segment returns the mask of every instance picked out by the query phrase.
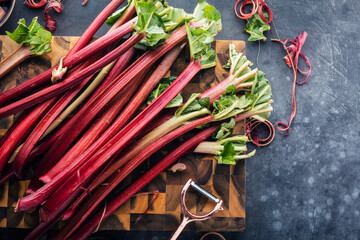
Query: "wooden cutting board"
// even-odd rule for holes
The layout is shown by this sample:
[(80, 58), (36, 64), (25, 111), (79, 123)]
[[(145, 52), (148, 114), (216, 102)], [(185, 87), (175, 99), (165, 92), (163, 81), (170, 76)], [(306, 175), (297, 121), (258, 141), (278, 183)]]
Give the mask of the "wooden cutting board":
[[(191, 223), (185, 230), (210, 231), (243, 231), (245, 227), (245, 161), (241, 160), (234, 166), (218, 165), (212, 157), (204, 155), (189, 153), (179, 161), (187, 165), (186, 171), (176, 173), (164, 172), (144, 188), (141, 192), (148, 192), (158, 190), (160, 194), (146, 215), (136, 224), (136, 219), (146, 210), (154, 197), (154, 195), (139, 195), (131, 199), (101, 224), (100, 230), (142, 230), (173, 231), (178, 226), (181, 215), (179, 198), (181, 189), (188, 179), (191, 178), (224, 201), (224, 210), (219, 212), (213, 217), (207, 221)], [(76, 41), (78, 37), (54, 37), (52, 41), (52, 52), (44, 56), (27, 60), (0, 80), (0, 93), (12, 88), (47, 69), (51, 66), (59, 62), (60, 58), (66, 54), (69, 49)], [(39, 221), (37, 211), (30, 213), (15, 213), (14, 208), (18, 199), (23, 195), (31, 177), (32, 168), (24, 174), (23, 180), (12, 179), (0, 187), (0, 227), (32, 228), (36, 227)], [(234, 43), (238, 51), (245, 52), (245, 43), (241, 41), (215, 41), (213, 47), (217, 53), (217, 67), (203, 71), (195, 77), (183, 92), (185, 99), (193, 92), (202, 92), (227, 77), (227, 72), (221, 67), (228, 61), (228, 43)], [(187, 197), (187, 206), (194, 213), (202, 215), (210, 211), (215, 206), (212, 202), (191, 190)], [(121, 187), (126, 186), (131, 180), (135, 179), (168, 152), (168, 148), (161, 151), (143, 164), (129, 178), (125, 179)], [(1, 61), (19, 46), (6, 36), (0, 36), (0, 45)], [(178, 76), (187, 65), (188, 59), (185, 50), (170, 71), (171, 75)], [(12, 116), (8, 118), (0, 120), (0, 135), (4, 134), (11, 125), (16, 117)], [(237, 133), (244, 133), (243, 124), (237, 124)], [(171, 147), (176, 147), (182, 139), (172, 142)]]

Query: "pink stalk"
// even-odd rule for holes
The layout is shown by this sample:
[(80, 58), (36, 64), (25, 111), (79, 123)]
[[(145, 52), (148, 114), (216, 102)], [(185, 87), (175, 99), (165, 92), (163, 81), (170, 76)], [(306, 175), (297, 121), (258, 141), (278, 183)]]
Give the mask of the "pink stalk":
[[(63, 65), (69, 69), (84, 61), (98, 52), (101, 51), (120, 39), (120, 38), (129, 33), (133, 31), (132, 24), (136, 24), (137, 16), (131, 20), (117, 29), (109, 33), (90, 44), (80, 50), (75, 54), (64, 59)], [(15, 100), (24, 95), (37, 89), (42, 86), (46, 84), (51, 84), (50, 79), (52, 75), (52, 70), (58, 67), (58, 65), (55, 66), (31, 79), (30, 79), (14, 88), (0, 95), (0, 106), (4, 106), (5, 104)]]
[[(84, 204), (83, 203), (72, 219), (67, 224), (57, 235), (54, 239), (65, 239), (69, 237), (80, 225), (98, 205), (116, 186), (138, 166), (144, 161), (157, 151), (175, 139), (181, 136), (187, 132), (212, 120), (214, 118), (211, 116), (207, 116), (200, 119), (191, 122), (173, 131), (161, 138), (151, 144), (123, 166), (119, 171), (114, 170), (112, 174), (107, 175), (111, 177), (106, 181), (106, 185), (102, 186), (92, 194), (89, 200)], [(96, 189), (94, 188), (103, 182), (99, 178), (97, 182), (99, 184), (92, 185), (89, 191)], [(107, 177), (101, 179), (106, 179)], [(83, 195), (88, 195), (84, 193)], [(110, 167), (113, 168), (113, 165)]]
[[(71, 90), (65, 93), (52, 107), (49, 111), (41, 120), (32, 131), (28, 138), (27, 138), (17, 154), (13, 163), (13, 168), (16, 175), (19, 175), (28, 156), (31, 152), (35, 145), (40, 139), (50, 125), (55, 119), (70, 102), (81, 90), (91, 79), (91, 77), (89, 77), (82, 82)], [(86, 63), (81, 65), (79, 69), (77, 69), (68, 76), (70, 77), (79, 71), (90, 65), (91, 61), (89, 61)], [(47, 101), (54, 102), (50, 99), (41, 104), (48, 104)], [(35, 124), (36, 124), (35, 118), (34, 120)]]
[[(49, 125), (54, 119), (67, 105), (77, 94), (82, 88), (91, 78), (90, 75), (83, 83), (76, 87), (72, 90), (68, 91), (52, 109), (50, 113), (46, 115), (46, 121), (45, 119), (39, 124), (43, 128), (37, 128), (34, 132), (35, 136), (31, 135), (30, 136), (25, 143), (25, 146), (22, 147), (15, 162), (15, 167), (14, 169), (18, 175), (19, 174), (24, 163), (30, 152), (36, 143), (40, 138)], [(73, 56), (80, 48), (84, 47), (91, 38), (94, 33), (95, 33), (102, 23), (107, 17), (109, 11), (116, 9), (117, 5), (115, 4), (109, 4), (107, 8), (104, 9), (105, 14), (100, 14), (99, 18), (93, 22), (81, 38), (77, 42), (67, 55), (66, 58)], [(117, 20), (117, 28), (130, 18), (132, 14), (124, 14), (121, 19)], [(91, 62), (95, 61), (94, 55), (93, 57), (94, 59), (89, 60), (85, 63), (78, 69), (75, 71), (79, 71), (90, 64)], [(108, 31), (112, 31), (116, 28), (113, 28)], [(94, 32), (89, 32), (89, 30)], [(47, 104), (46, 102), (42, 104)]]
[(89, 159), (70, 179), (59, 188), (56, 191), (46, 202), (43, 206), (42, 211), (45, 220), (63, 203), (65, 199), (72, 197), (81, 186), (86, 186), (86, 182), (90, 181), (94, 173), (116, 154), (122, 151), (139, 132), (171, 101), (201, 69), (200, 61), (191, 61), (189, 65), (171, 85), (157, 98), (124, 128), (111, 139), (101, 150), (91, 157)]
[[(106, 143), (111, 139), (111, 137), (102, 135), (100, 139), (97, 141), (78, 158), (74, 161), (72, 165), (60, 174), (50, 182), (45, 185), (36, 192), (30, 195), (21, 198), (18, 202), (16, 210), (18, 211), (29, 210), (45, 201), (48, 196), (52, 193), (80, 167), (87, 159), (93, 155)], [(163, 45), (154, 50), (151, 50), (146, 53), (134, 63), (122, 74), (119, 77), (127, 79), (127, 83), (131, 81), (136, 76), (149, 67), (159, 58), (173, 47), (186, 38), (186, 32), (185, 25), (172, 33), (169, 39), (167, 39)], [(108, 85), (108, 89), (116, 93), (122, 86)], [(133, 123), (131, 128), (135, 125), (141, 126), (139, 124)], [(96, 105), (94, 106), (89, 109), (95, 109)], [(99, 101), (92, 101), (95, 103), (99, 103)], [(112, 97), (106, 96), (111, 99)]]
[(89, 76), (93, 74), (98, 70), (104, 67), (113, 61), (120, 56), (126, 51), (138, 43), (144, 36), (144, 34), (139, 34), (135, 33), (135, 34), (122, 44), (114, 50), (103, 57), (85, 69), (80, 72), (76, 74), (72, 78), (68, 78), (61, 82), (48, 87), (25, 98), (1, 108), (0, 111), (0, 118), (8, 116), (12, 114), (28, 108), (59, 94), (76, 85)]
[[(50, 101), (45, 105), (41, 105), (35, 108), (35, 110), (33, 111), (28, 115), (26, 117), (23, 121), (12, 133), (9, 137), (0, 148), (0, 173), (2, 173), (4, 167), (16, 148), (24, 139), (30, 132), (33, 128), (37, 121), (48, 111), (51, 106), (56, 101), (55, 97), (50, 103)], [(36, 121), (32, 120), (36, 119)]]
[[(118, 60), (107, 76), (105, 80), (103, 80), (99, 87), (95, 91), (83, 106), (84, 107), (88, 106), (95, 97), (102, 92), (102, 91), (113, 79), (114, 74), (116, 74), (124, 70), (131, 60), (135, 53), (135, 50), (132, 48), (122, 55)], [(39, 165), (43, 166), (41, 168), (37, 168), (34, 174), (26, 191), (27, 193), (31, 193), (35, 191), (40, 188), (44, 184), (38, 179), (43, 175), (51, 169), (57, 164), (56, 159), (45, 156)], [(72, 118), (62, 127), (54, 134), (50, 138), (46, 140), (52, 142), (51, 146), (55, 144), (56, 139), (60, 139), (59, 132), (64, 132), (67, 128), (72, 122), (74, 118)], [(34, 150), (30, 155), (29, 159), (33, 160), (35, 158), (31, 156), (34, 154)], [(105, 119), (106, 123), (109, 124), (110, 119)], [(95, 127), (96, 131), (102, 132), (101, 130)], [(73, 153), (71, 150), (67, 153)], [(46, 144), (42, 143), (41, 145)], [(115, 110), (117, 109), (113, 108)], [(102, 117), (105, 118), (105, 116)]]
[(240, 77), (236, 78), (233, 78), (229, 77), (224, 80), (218, 84), (206, 91), (202, 93), (201, 98), (205, 98), (208, 97), (210, 98), (210, 102), (212, 103), (217, 99), (219, 98), (221, 94), (225, 93), (227, 88), (232, 85), (233, 85), (237, 86), (245, 81), (250, 78), (255, 76), (257, 73), (258, 69), (256, 68)]
[(125, 1), (123, 0), (112, 0), (101, 12), (94, 20), (89, 26), (83, 34), (82, 36), (68, 53), (67, 56), (72, 55), (76, 53), (85, 46), (90, 41), (93, 36), (111, 14)]
[[(132, 116), (135, 112), (146, 99), (149, 94), (156, 85), (163, 77), (168, 71), (172, 65), (179, 55), (185, 45), (185, 44), (176, 47), (169, 52), (148, 79), (141, 87), (136, 94), (127, 105), (127, 106), (124, 110), (116, 120), (106, 132), (105, 134), (109, 134), (118, 132), (127, 122)], [(73, 150), (69, 150), (65, 156), (69, 155), (65, 162), (59, 161), (57, 165), (53, 168), (45, 175), (41, 178), (44, 182), (48, 182), (56, 175), (64, 169), (73, 160), (79, 155), (75, 152)], [(82, 141), (79, 141), (76, 145), (80, 146)], [(94, 139), (91, 143), (92, 143), (96, 140)], [(87, 145), (84, 150), (88, 148)], [(101, 129), (98, 126), (97, 129)], [(65, 157), (61, 158), (64, 159)]]
[(14, 120), (12, 125), (11, 126), (2, 137), (0, 140), (0, 147), (2, 147), (2, 146), (6, 140), (10, 137), (12, 133), (17, 127), (26, 117), (31, 110), (25, 110), (27, 111), (23, 111), (16, 120)]
[[(129, 63), (136, 51), (132, 48), (125, 53), (120, 57), (115, 65), (111, 70), (109, 75), (102, 81), (100, 85), (91, 96), (84, 105), (84, 107), (88, 106), (95, 97), (102, 92), (102, 88), (103, 89), (112, 81), (111, 77), (112, 74), (123, 71)], [(39, 189), (43, 184), (39, 179), (43, 175), (55, 166), (57, 163), (54, 158), (50, 158), (45, 155), (42, 160), (40, 164), (43, 167), (37, 168), (34, 174), (26, 191), (29, 194)], [(59, 133), (65, 132), (66, 128), (72, 124), (73, 118), (72, 118), (62, 127), (54, 134), (48, 139), (45, 141), (49, 141), (52, 143), (51, 146), (54, 145), (55, 141), (60, 138)], [(34, 159), (33, 154), (37, 151), (33, 151), (29, 156), (28, 161), (32, 161)], [(45, 142), (39, 145), (44, 147)], [(40, 149), (37, 146), (34, 150)], [(102, 70), (99, 74), (103, 73)], [(45, 147), (44, 150), (48, 150)], [(70, 150), (69, 153), (73, 153)], [(108, 121), (109, 119), (105, 120)]]
[(144, 74), (137, 79), (134, 80), (133, 84), (128, 86), (110, 103), (108, 108), (105, 112), (101, 114), (81, 138), (60, 160), (52, 169), (39, 179), (44, 182), (48, 182), (52, 180), (55, 176), (65, 169), (71, 164), (73, 160), (80, 156), (91, 144), (95, 142), (112, 123), (115, 118), (131, 97), (134, 93), (145, 77), (148, 72), (144, 72)]
[(124, 24), (129, 18), (135, 14), (136, 10), (135, 5), (133, 0), (132, 0), (129, 7), (128, 7), (120, 18), (121, 19), (118, 19), (110, 29), (109, 31), (113, 30)]
[(217, 130), (217, 126), (213, 126), (209, 128), (204, 130), (199, 133), (182, 144), (154, 166), (151, 168), (143, 175), (130, 185), (118, 195), (106, 203), (106, 207), (103, 211), (103, 208), (92, 217), (77, 231), (70, 237), (67, 239), (74, 239), (79, 240), (86, 239), (99, 225), (117, 209), (134, 195), (138, 192), (162, 172), (172, 165), (176, 161), (185, 154), (200, 143), (210, 137), (213, 132)]

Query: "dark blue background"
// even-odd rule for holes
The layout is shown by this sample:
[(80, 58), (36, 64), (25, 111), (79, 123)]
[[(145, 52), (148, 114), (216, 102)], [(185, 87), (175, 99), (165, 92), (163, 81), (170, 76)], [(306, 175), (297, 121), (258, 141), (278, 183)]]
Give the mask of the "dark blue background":
[[(313, 66), (310, 82), (296, 89), (297, 114), (289, 136), (285, 137), (278, 132), (273, 143), (268, 147), (259, 150), (255, 156), (247, 161), (246, 224), (246, 231), (242, 233), (224, 233), (226, 239), (360, 239), (360, 159), (359, 155), (360, 87), (359, 81), (360, 49), (359, 18), (360, 0), (301, 0), (269, 0), (268, 4), (273, 11), (277, 30), (281, 38), (294, 39), (304, 29), (310, 34), (303, 48)], [(258, 65), (266, 74), (272, 85), (275, 110), (270, 119), (274, 124), (278, 121), (287, 121), (291, 113), (291, 97), (292, 73), (282, 59), (285, 54), (280, 44), (267, 41), (261, 43)], [(89, 0), (88, 5), (83, 7), (80, 0), (64, 0), (64, 12), (56, 16), (59, 24), (54, 35), (80, 35), (109, 0)], [(248, 35), (242, 33), (246, 22), (235, 17), (233, 9), (235, 1), (208, 0), (222, 13), (223, 29), (216, 39), (246, 40)], [(114, 232), (103, 232), (96, 234), (106, 239), (169, 239), (170, 233), (164, 232)], [(0, 30), (0, 34), (4, 34), (4, 30), (13, 30), (18, 19), (24, 17), (29, 21), (36, 15), (42, 16), (42, 10), (33, 10), (26, 7), (18, 0), (12, 17)], [(8, 239), (23, 238), (28, 230), (0, 230), (0, 239)], [(197, 0), (168, 0), (171, 5), (190, 11), (195, 7)], [(247, 43), (247, 57), (255, 63), (259, 48), (258, 43)], [(203, 233), (184, 232), (180, 239), (199, 239)], [(103, 27), (96, 36), (104, 33), (108, 27)], [(267, 32), (267, 38), (276, 37)]]

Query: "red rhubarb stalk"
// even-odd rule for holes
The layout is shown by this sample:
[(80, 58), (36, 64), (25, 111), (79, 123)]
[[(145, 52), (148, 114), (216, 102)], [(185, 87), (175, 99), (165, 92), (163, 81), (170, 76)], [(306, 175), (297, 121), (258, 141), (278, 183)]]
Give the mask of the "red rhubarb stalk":
[[(118, 132), (127, 122), (132, 116), (135, 112), (146, 99), (149, 94), (156, 85), (161, 79), (168, 71), (182, 50), (185, 44), (176, 47), (169, 52), (148, 79), (141, 87), (140, 89), (127, 105), (127, 106), (124, 110), (116, 120), (106, 132), (105, 135)], [(59, 161), (57, 165), (53, 168), (45, 175), (40, 179), (48, 183), (51, 179), (65, 168), (66, 168), (68, 164), (79, 156), (76, 151), (69, 150), (67, 154), (61, 159), (64, 161)], [(77, 142), (75, 146), (81, 146), (82, 139)], [(87, 149), (90, 146), (86, 145), (86, 147), (82, 146), (83, 150)], [(100, 127), (94, 127), (100, 131)], [(90, 142), (92, 143), (96, 140), (94, 139)], [(67, 160), (63, 160), (67, 157), (68, 154)], [(102, 121), (109, 121), (105, 119)], [(126, 100), (130, 99), (130, 97), (127, 99)], [(86, 139), (85, 137), (82, 138)], [(82, 153), (83, 151), (79, 152)]]
[[(147, 136), (140, 140), (136, 141), (136, 144), (130, 148), (130, 150), (126, 153), (121, 153), (121, 157), (113, 162), (110, 167), (103, 173), (99, 177), (95, 182), (91, 184), (87, 191), (83, 193), (76, 203), (72, 208), (71, 211), (78, 206), (81, 202), (87, 195), (87, 193), (92, 191), (109, 177), (113, 174), (117, 176), (112, 179), (118, 183), (127, 176), (136, 167), (144, 160), (150, 155), (144, 158), (138, 157), (141, 155), (134, 156), (146, 147), (142, 153), (149, 153), (158, 150), (152, 147), (146, 148), (149, 144), (160, 137), (161, 135), (158, 134), (165, 130), (172, 131), (171, 126), (176, 124), (172, 121), (168, 121), (172, 124), (164, 124), (163, 126), (153, 130), (154, 134), (150, 134), (149, 133), (150, 137)], [(217, 94), (212, 94), (212, 96), (218, 98), (220, 94), (224, 93), (227, 89), (224, 89), (224, 84), (219, 83), (211, 89), (214, 91), (206, 91), (205, 93), (213, 92)], [(253, 76), (257, 73), (257, 69), (256, 69), (232, 81), (233, 84), (237, 84)], [(107, 181), (107, 185), (102, 188), (112, 188), (108, 190), (109, 192), (117, 185), (112, 185), (111, 180), (109, 184)], [(214, 118), (209, 116), (208, 121), (210, 121)], [(253, 115), (256, 113), (252, 110), (251, 114)], [(118, 173), (114, 173), (121, 167)], [(125, 167), (122, 165), (126, 163)], [(208, 94), (201, 94), (204, 95), (210, 95)], [(90, 214), (91, 211), (86, 214)], [(76, 181), (75, 179), (72, 181)], [(162, 147), (163, 145), (159, 146)]]
[[(49, 111), (41, 120), (32, 131), (28, 138), (26, 139), (24, 143), (21, 147), (14, 160), (13, 164), (13, 168), (16, 174), (19, 175), (28, 156), (35, 145), (38, 142), (52, 122), (62, 111), (70, 102), (81, 90), (91, 79), (91, 77), (89, 77), (75, 87), (70, 91), (66, 92), (52, 107)], [(77, 71), (72, 73), (68, 76), (70, 77), (78, 71), (80, 71), (92, 62), (89, 61), (88, 63), (84, 64), (78, 69), (75, 70)], [(53, 101), (51, 98), (47, 101)], [(41, 104), (48, 104), (45, 102)]]
[(0, 118), (2, 118), (23, 110), (35, 105), (61, 93), (72, 87), (76, 85), (89, 76), (93, 74), (98, 70), (104, 67), (113, 61), (120, 56), (126, 51), (138, 43), (144, 36), (144, 34), (138, 34), (136, 33), (126, 41), (117, 48), (85, 69), (76, 74), (72, 77), (68, 78), (61, 82), (46, 88), (25, 98), (1, 108), (0, 111)]
[[(139, 140), (134, 141), (134, 143), (125, 153), (121, 152), (120, 157), (115, 155), (115, 159), (111, 161), (111, 166), (102, 173), (91, 185), (88, 189), (90, 192), (109, 177), (116, 171), (129, 161), (133, 162), (135, 156), (141, 152), (146, 148), (145, 152), (149, 152), (154, 151), (154, 148), (148, 148), (153, 142), (161, 138), (168, 133), (190, 120), (211, 113), (207, 108), (203, 108), (203, 109), (182, 115), (178, 115), (176, 114), (167, 122), (153, 130), (149, 133)], [(82, 197), (78, 198), (76, 205), (78, 205), (81, 201), (87, 194), (83, 194)], [(128, 173), (128, 171), (124, 171), (124, 178)], [(208, 118), (209, 121), (214, 118)], [(72, 180), (76, 182), (76, 179)], [(76, 208), (77, 206), (72, 207)]]
[[(153, 102), (136, 117), (124, 128), (112, 138), (110, 142), (105, 145), (101, 150), (91, 157), (89, 159), (74, 175), (78, 180), (74, 182), (69, 180), (58, 189), (56, 191), (46, 202), (43, 208), (43, 215), (51, 216), (58, 206), (62, 204), (66, 198), (70, 198), (71, 194), (75, 195), (78, 188), (84, 184), (86, 187), (86, 181), (91, 181), (92, 174), (105, 164), (116, 154), (122, 151), (139, 132), (170, 102), (201, 69), (200, 61), (195, 61), (193, 60), (177, 79)], [(45, 217), (46, 220), (49, 217)]]
[(12, 133), (17, 127), (24, 120), (31, 110), (30, 109), (23, 112), (18, 116), (16, 120), (14, 120), (12, 125), (11, 126), (2, 137), (0, 140), (0, 147), (2, 147), (2, 146), (6, 140), (10, 137)]
[(151, 168), (143, 175), (130, 185), (118, 195), (114, 198), (107, 202), (105, 211), (102, 209), (95, 215), (90, 219), (77, 231), (68, 239), (86, 239), (97, 227), (99, 225), (117, 209), (135, 194), (139, 191), (162, 172), (172, 165), (176, 161), (185, 154), (195, 147), (200, 143), (210, 137), (213, 132), (217, 130), (217, 126), (214, 126), (207, 129), (203, 130), (199, 133), (182, 144), (154, 166)]
[(82, 35), (81, 37), (69, 52), (67, 56), (71, 55), (78, 52), (80, 50), (86, 46), (86, 45), (92, 38), (97, 31), (103, 24), (110, 15), (125, 1), (123, 0), (112, 0), (97, 16)]
[[(64, 67), (68, 67), (69, 69), (84, 61), (98, 52), (101, 51), (120, 39), (120, 38), (129, 33), (133, 31), (132, 24), (136, 23), (137, 17), (128, 22), (117, 29), (109, 33), (90, 44), (85, 47), (69, 57), (64, 59)], [(40, 87), (50, 83), (50, 79), (52, 75), (52, 70), (58, 67), (58, 64), (52, 68), (40, 74), (33, 78), (28, 80), (20, 85), (0, 95), (0, 106), (4, 106), (4, 104), (8, 103), (28, 93), (38, 89)]]
[[(45, 185), (36, 192), (30, 195), (24, 197), (19, 200), (16, 211), (17, 209), (19, 211), (33, 209), (32, 205), (37, 206), (41, 204), (52, 193), (82, 165), (84, 161), (93, 155), (106, 143), (110, 140), (112, 136), (106, 136), (102, 135), (100, 139), (98, 140), (78, 158), (74, 161), (72, 165), (60, 174), (56, 176), (53, 180)], [(173, 47), (186, 38), (186, 32), (185, 25), (172, 33), (170, 38), (166, 40), (163, 45), (154, 50), (150, 50), (135, 62), (122, 74), (119, 77), (126, 79), (126, 82), (130, 82), (136, 76), (149, 67), (164, 54), (168, 51)], [(109, 85), (107, 89), (111, 90), (115, 94), (125, 85), (118, 86), (114, 85)], [(109, 100), (113, 97), (110, 95)], [(96, 101), (97, 103), (100, 101)]]
[(145, 76), (147, 72), (133, 81), (133, 84), (127, 86), (109, 105), (105, 112), (101, 114), (81, 138), (60, 160), (52, 169), (39, 179), (45, 183), (50, 181), (58, 174), (69, 166), (72, 162), (75, 159), (79, 156), (93, 143), (98, 139), (113, 121), (120, 111), (125, 105), (131, 97), (141, 83)]
[[(1, 147), (0, 150), (0, 173), (2, 172), (4, 167), (16, 148), (24, 139), (30, 132), (33, 128), (36, 123), (50, 108), (54, 103), (57, 100), (54, 98), (53, 100), (46, 105), (41, 105), (35, 108), (35, 110), (31, 112), (32, 113), (26, 116), (26, 117), (20, 125), (13, 131), (11, 135), (4, 143)], [(36, 121), (32, 120), (36, 119)]]
[(57, 235), (54, 239), (65, 239), (69, 237), (98, 205), (129, 173), (135, 169), (138, 165), (149, 157), (161, 148), (178, 137), (193, 129), (206, 123), (212, 120), (213, 116), (209, 116), (196, 120), (195, 120), (173, 131), (162, 138), (154, 142), (149, 146), (145, 148), (134, 158), (125, 165), (118, 171), (115, 171), (111, 176), (106, 182), (107, 184), (102, 186), (92, 194), (89, 200), (84, 204), (83, 203), (74, 216), (67, 224)]
[(110, 29), (109, 31), (110, 31), (117, 28), (125, 23), (129, 18), (135, 14), (136, 10), (134, 1), (136, 0), (131, 0), (131, 2), (129, 6), (127, 8), (123, 13), (122, 15), (114, 24)]
[[(94, 80), (82, 94), (54, 121), (46, 131), (44, 135), (48, 134), (62, 122), (66, 117), (68, 115), (83, 101), (105, 76), (107, 72), (109, 65), (104, 68)], [(40, 164), (43, 167), (37, 168), (34, 174), (26, 191), (27, 193), (31, 193), (35, 191), (40, 188), (43, 184), (39, 179), (42, 175), (49, 171), (56, 163), (53, 158), (49, 158), (46, 154)], [(134, 55), (136, 51), (132, 48), (125, 53), (119, 58), (118, 62), (111, 71), (111, 73), (115, 73), (123, 70), (127, 66)], [(107, 77), (106, 78), (87, 101), (84, 106), (86, 106), (101, 92), (101, 88), (105, 85), (109, 84), (112, 80)], [(70, 125), (73, 118), (63, 125), (64, 128), (60, 128), (59, 131), (62, 132), (70, 122)], [(104, 120), (108, 125), (111, 122), (108, 118)], [(127, 99), (122, 99), (123, 103), (119, 104), (119, 105), (127, 103)], [(98, 126), (94, 126), (96, 130), (102, 133)], [(68, 154), (74, 153), (75, 152), (69, 151)], [(115, 105), (114, 108), (108, 108), (111, 109), (116, 110)], [(105, 118), (104, 114), (101, 118)], [(34, 158), (30, 156), (30, 159), (34, 159)], [(51, 138), (48, 140), (51, 141)], [(109, 105), (112, 106), (112, 104)]]

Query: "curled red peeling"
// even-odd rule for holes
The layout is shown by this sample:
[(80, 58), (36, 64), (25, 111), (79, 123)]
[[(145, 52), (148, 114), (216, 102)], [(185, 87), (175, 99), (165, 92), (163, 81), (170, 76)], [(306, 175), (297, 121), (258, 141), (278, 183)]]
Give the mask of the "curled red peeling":
[(25, 2), (29, 7), (34, 8), (40, 8), (44, 6), (47, 2), (47, 0), (42, 0), (38, 1), (32, 0), (26, 0)]
[[(287, 39), (282, 40), (276, 39), (271, 40), (282, 43), (283, 47), (287, 53), (284, 58), (286, 63), (293, 71), (293, 75), (292, 98), (292, 112), (288, 124), (282, 122), (278, 122), (277, 125), (278, 130), (283, 131), (286, 136), (289, 132), (289, 130), (296, 113), (296, 108), (295, 89), (296, 85), (301, 85), (307, 82), (309, 79), (312, 68), (309, 59), (303, 54), (301, 50), (303, 46), (308, 35), (306, 31), (302, 31), (300, 35), (293, 40)], [(299, 55), (304, 59), (306, 64), (308, 67), (307, 71), (300, 70), (298, 67)], [(297, 74), (298, 70), (301, 74), (306, 75), (305, 79), (301, 82), (297, 82)], [(290, 45), (287, 44), (290, 43)]]
[[(272, 12), (266, 3), (266, 0), (246, 0), (242, 3), (240, 7), (239, 6), (242, 0), (238, 0), (235, 5), (235, 14), (236, 14), (238, 18), (244, 19), (246, 20), (250, 18), (257, 12), (258, 12), (261, 19), (267, 24), (271, 22), (273, 18), (273, 16)], [(251, 12), (249, 13), (245, 13), (245, 9), (246, 5), (251, 5)], [(268, 14), (268, 19), (266, 19), (263, 12), (265, 10)]]
[(60, 2), (55, 0), (51, 0), (47, 5), (45, 8), (44, 13), (44, 17), (46, 21), (46, 29), (52, 32), (56, 29), (56, 22), (49, 14), (50, 11), (53, 10), (59, 13), (62, 12), (63, 8), (63, 6)]

